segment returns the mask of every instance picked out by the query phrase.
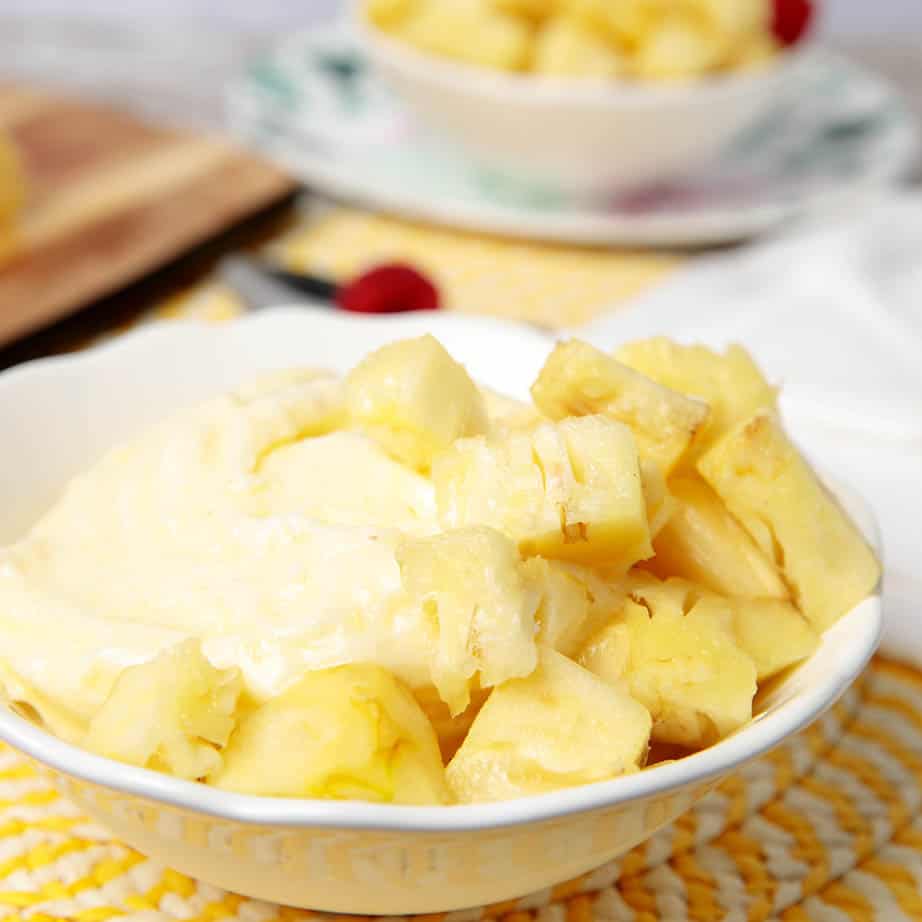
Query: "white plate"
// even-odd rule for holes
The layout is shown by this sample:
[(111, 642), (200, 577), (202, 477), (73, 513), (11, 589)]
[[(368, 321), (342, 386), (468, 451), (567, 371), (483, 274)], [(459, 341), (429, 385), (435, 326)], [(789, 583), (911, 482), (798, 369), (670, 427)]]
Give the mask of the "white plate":
[(346, 26), (332, 26), (293, 36), (249, 69), (229, 90), (227, 111), (231, 128), (243, 141), (262, 150), (316, 190), (397, 215), (478, 231), (585, 244), (656, 245), (695, 245), (732, 241), (759, 234), (787, 220), (853, 206), (903, 175), (913, 163), (918, 147), (918, 131), (899, 95), (883, 79), (831, 54), (806, 51), (793, 79), (791, 96), (769, 117), (745, 134), (711, 170), (678, 183), (586, 204), (554, 188), (523, 183), (475, 165), (454, 148), (424, 133), (372, 75), (358, 39)]

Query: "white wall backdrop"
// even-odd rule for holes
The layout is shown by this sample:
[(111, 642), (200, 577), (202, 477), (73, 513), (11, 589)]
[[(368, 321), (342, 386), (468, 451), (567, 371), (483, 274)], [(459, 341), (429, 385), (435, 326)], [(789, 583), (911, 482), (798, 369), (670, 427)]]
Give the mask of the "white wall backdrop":
[[(0, 15), (9, 14), (36, 16), (53, 14), (83, 17), (107, 16), (140, 20), (146, 18), (163, 20), (190, 17), (212, 21), (229, 27), (272, 30), (284, 29), (333, 14), (341, 0), (211, 0), (0, 0)], [(847, 37), (901, 35), (914, 32), (922, 36), (922, 0), (818, 0), (823, 9), (823, 29), (829, 34)]]

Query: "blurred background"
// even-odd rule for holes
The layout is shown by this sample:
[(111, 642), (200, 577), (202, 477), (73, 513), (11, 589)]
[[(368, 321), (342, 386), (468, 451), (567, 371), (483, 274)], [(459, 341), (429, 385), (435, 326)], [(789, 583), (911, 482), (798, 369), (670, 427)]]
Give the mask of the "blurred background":
[[(762, 113), (748, 154), (734, 162), (713, 161), (712, 171), (663, 201), (638, 184), (639, 197), (615, 205), (598, 195), (588, 210), (553, 189), (515, 188), (529, 164), (513, 157), (513, 169), (479, 175), (467, 139), (490, 142), (508, 118), (489, 116), (493, 100), (477, 99), (478, 121), (446, 134), (439, 164), (396, 109), (381, 108), (381, 86), (401, 90), (386, 66), (364, 69), (370, 47), (348, 60), (339, 76), (324, 70), (323, 52), (285, 52), (282, 42), (293, 33), (316, 35), (345, 9), (345, 0), (133, 0), (0, 0), (0, 118), (0, 142), (5, 132), (24, 167), (16, 245), (0, 278), (0, 345), (13, 339), (14, 329), (33, 330), (187, 252), (290, 193), (295, 184), (269, 172), (270, 162), (280, 163), (313, 193), (333, 194), (365, 207), (362, 227), (371, 222), (377, 236), (350, 260), (329, 223), (304, 225), (305, 239), (287, 247), (282, 263), (342, 276), (387, 255), (422, 263), (447, 288), (447, 303), (465, 310), (495, 312), (554, 328), (585, 322), (635, 294), (677, 263), (665, 247), (750, 241), (790, 212), (812, 213), (814, 201), (861, 188), (877, 193), (896, 179), (914, 184), (921, 175), (915, 149), (916, 127), (922, 120), (922, 4), (919, 0), (764, 0), (767, 8), (812, 11), (807, 57), (813, 64), (812, 89), (785, 90), (798, 109), (776, 119), (757, 98), (743, 107)], [(449, 227), (485, 232), (515, 228), (519, 237), (576, 244), (591, 242), (643, 248), (635, 251), (561, 252), (561, 265), (592, 266), (589, 297), (540, 286), (511, 302), (493, 293), (489, 268), (467, 269), (441, 258), (444, 239), (425, 231), (381, 222), (408, 213), (438, 219)], [(172, 160), (157, 161), (163, 131), (192, 130), (197, 138), (228, 136), (270, 159), (237, 167), (249, 171), (245, 181), (219, 184), (220, 169), (202, 167), (211, 185), (198, 190), (214, 220), (206, 221), (188, 198), (185, 211), (166, 213), (198, 151), (184, 139)], [(90, 252), (86, 228), (99, 224), (107, 201), (114, 216), (144, 197), (140, 177), (164, 188), (158, 223), (134, 227), (135, 237), (98, 229), (98, 248)], [(61, 289), (50, 296), (47, 267), (29, 259), (65, 234), (75, 239), (81, 229), (85, 252), (63, 268), (60, 253), (51, 263)], [(715, 109), (706, 124), (689, 114), (683, 143), (734, 129)], [(491, 263), (502, 249), (522, 260), (509, 277), (530, 279), (530, 252), (493, 240)], [(640, 161), (679, 155), (673, 141), (650, 136)], [(406, 106), (419, 127), (441, 134), (438, 118)], [(46, 304), (27, 324), (8, 320), (36, 298)], [(537, 144), (525, 141), (525, 160), (549, 139), (569, 136), (559, 125)], [(601, 149), (614, 152), (633, 131), (617, 129)], [(395, 193), (412, 198), (381, 213), (381, 201)], [(293, 156), (279, 156), (272, 145), (284, 135)], [(650, 124), (671, 125), (677, 113), (662, 112)], [(101, 105), (132, 123), (90, 110)], [(118, 166), (123, 155), (132, 161), (133, 174)], [(228, 94), (235, 96), (235, 119), (229, 118)], [(363, 76), (347, 86), (357, 61)], [(607, 227), (593, 237), (593, 216)], [(363, 111), (349, 111), (356, 91)], [(121, 256), (120, 272), (105, 260)], [(738, 0), (741, 8), (763, 0)], [(306, 49), (313, 38), (295, 38)]]
[[(241, 0), (136, 0), (127, 4), (116, 0), (0, 0), (0, 77), (16, 75), (31, 79), (65, 81), (75, 88), (86, 87), (98, 97), (117, 99), (131, 97), (133, 108), (180, 123), (196, 126), (217, 126), (221, 121), (221, 82), (236, 73), (242, 64), (270, 45), (273, 35), (332, 19), (343, 8), (343, 0), (267, 0), (255, 4)], [(857, 58), (900, 82), (913, 81), (922, 37), (922, 3), (917, 0), (830, 0), (817, 6), (817, 32), (829, 43), (852, 52)], [(910, 101), (922, 115), (921, 92)]]
[[(195, 18), (233, 28), (280, 29), (302, 24), (309, 18), (321, 19), (337, 10), (341, 0), (266, 0), (257, 4), (238, 0), (225, 0), (221, 4), (208, 0), (136, 0), (126, 3), (115, 0), (90, 0), (78, 3), (73, 0), (0, 0), (0, 11), (7, 13), (55, 14), (86, 18), (101, 16), (132, 20), (144, 19)], [(916, 0), (886, 0), (877, 4), (864, 0), (832, 0), (823, 12), (823, 27), (827, 34), (838, 36), (899, 35), (913, 29), (922, 30), (922, 5)]]

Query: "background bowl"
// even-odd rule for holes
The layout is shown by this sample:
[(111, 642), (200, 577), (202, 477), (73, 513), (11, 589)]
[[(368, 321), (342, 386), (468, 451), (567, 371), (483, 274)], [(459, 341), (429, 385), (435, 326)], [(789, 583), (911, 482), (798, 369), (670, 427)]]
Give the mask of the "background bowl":
[(786, 51), (762, 70), (718, 75), (673, 84), (564, 79), (491, 71), (427, 55), (367, 23), (357, 9), (354, 18), (370, 59), (381, 77), (428, 128), (461, 146), (482, 164), (525, 180), (544, 182), (570, 194), (592, 196), (634, 188), (692, 173), (717, 157), (740, 134), (766, 116), (791, 85), (802, 50)]
[[(732, 736), (695, 755), (623, 778), (505, 803), (454, 807), (417, 807), (255, 797), (234, 794), (114, 762), (72, 747), (0, 706), (0, 738), (44, 765), (62, 791), (128, 844), (195, 878), (260, 899), (337, 912), (398, 915), (448, 910), (513, 898), (554, 884), (611, 860), (677, 817), (729, 773), (811, 722), (836, 700), (863, 668), (876, 646), (881, 624), (880, 599), (876, 596), (862, 603), (827, 632), (814, 656), (758, 700), (755, 720)], [(136, 332), (90, 352), (27, 364), (0, 375), (0, 442), (4, 447), (0, 485), (0, 544), (14, 540), (52, 503), (66, 481), (112, 445), (177, 408), (232, 388), (261, 371), (307, 364), (345, 370), (370, 350), (390, 340), (431, 331), (484, 384), (522, 399), (553, 344), (549, 337), (503, 322), (449, 315), (364, 318), (296, 309), (265, 312), (220, 328), (178, 322)], [(872, 518), (861, 500), (844, 488), (834, 488), (872, 540), (876, 540)]]

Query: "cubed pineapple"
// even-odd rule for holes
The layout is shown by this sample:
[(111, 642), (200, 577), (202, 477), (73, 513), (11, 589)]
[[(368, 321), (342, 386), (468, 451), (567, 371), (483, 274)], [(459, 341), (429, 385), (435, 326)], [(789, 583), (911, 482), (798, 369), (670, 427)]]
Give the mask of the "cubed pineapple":
[(536, 37), (533, 54), (533, 68), (536, 73), (550, 76), (608, 78), (617, 76), (623, 68), (621, 55), (611, 42), (594, 30), (577, 19), (565, 16), (557, 16), (547, 21), (540, 29)]
[(633, 563), (650, 555), (651, 547), (635, 442), (627, 427), (602, 417), (587, 417), (544, 424), (528, 433), (515, 433), (503, 439), (463, 439), (436, 459), (432, 472), (441, 522), (446, 529), (484, 523), (515, 539), (524, 556), (543, 556), (628, 569)]
[(756, 689), (756, 669), (750, 657), (734, 642), (732, 612), (727, 608), (720, 616), (711, 608), (692, 607), (687, 614), (667, 595), (640, 604), (629, 598), (619, 616), (586, 644), (578, 662), (618, 688), (626, 686), (632, 696), (647, 707), (653, 718), (652, 739), (699, 749), (727, 735), (752, 719), (752, 702)]
[(468, 64), (501, 70), (519, 70), (527, 65), (530, 53), (532, 34), (531, 26), (525, 21), (492, 9), (485, 0), (460, 2), (425, 3), (398, 28), (400, 37), (424, 52), (454, 59)]
[(775, 414), (760, 412), (731, 432), (699, 460), (699, 470), (743, 527), (747, 530), (765, 554), (772, 556), (792, 593), (795, 603), (817, 630), (823, 631), (874, 591), (881, 576), (880, 564), (860, 532), (785, 434)]
[(533, 405), (501, 394), (489, 388), (481, 387), (480, 392), (483, 398), (488, 421), (488, 433), (493, 436), (502, 437), (517, 431), (529, 431), (546, 420)]
[(168, 649), (146, 663), (127, 667), (116, 681), (108, 698), (91, 721), (83, 745), (89, 750), (119, 761), (168, 773), (186, 779), (199, 779), (218, 769), (222, 760), (221, 750), (227, 743), (235, 724), (235, 713), (241, 688), (238, 669), (215, 669), (202, 654), (197, 641), (188, 640)]
[(244, 715), (225, 749), (223, 764), (207, 778), (216, 787), (241, 793), (282, 797), (314, 797), (414, 804), (444, 804), (449, 800), (436, 734), (414, 697), (389, 672), (375, 665), (356, 664), (308, 673), (287, 690)]
[(669, 484), (673, 500), (672, 515), (654, 539), (655, 557), (644, 565), (662, 578), (676, 576), (692, 580), (715, 592), (728, 596), (761, 597), (784, 600), (789, 598), (789, 593), (772, 559), (762, 551), (731, 515), (713, 490), (697, 476), (675, 477)]
[(605, 624), (621, 609), (625, 596), (624, 584), (619, 574), (608, 574), (575, 564), (535, 557), (526, 562), (526, 571), (533, 584), (541, 593), (541, 600), (536, 617), (538, 629), (537, 638), (540, 644), (554, 649), (567, 656), (574, 656), (586, 640)]
[(811, 656), (819, 645), (819, 636), (804, 616), (789, 602), (770, 599), (730, 599), (734, 614), (734, 632), (737, 643), (752, 659), (756, 666), (758, 680), (762, 681)]
[(739, 345), (731, 345), (723, 353), (698, 345), (693, 346), (681, 345), (662, 336), (626, 344), (616, 351), (616, 359), (674, 391), (702, 400), (710, 406), (709, 418), (696, 437), (687, 459), (690, 463), (729, 430), (761, 409), (775, 409), (777, 401), (777, 391), (767, 382), (747, 351)]
[(346, 399), (352, 419), (397, 459), (419, 470), (428, 470), (434, 455), (446, 448), (456, 439), (483, 433), (487, 427), (486, 413), (480, 392), (463, 367), (453, 359), (435, 338), (428, 335), (389, 344), (370, 354), (354, 368), (346, 378)]
[(539, 667), (527, 678), (513, 680), (494, 690), (474, 721), (468, 736), (445, 770), (454, 797), (461, 803), (484, 802), (537, 794), (564, 787), (600, 781), (637, 770), (645, 761), (651, 724), (647, 710), (622, 690), (609, 686), (578, 665), (555, 651), (543, 649)]
[(689, 447), (696, 433), (707, 422), (708, 405), (666, 388), (586, 343), (572, 340), (558, 345), (548, 359), (532, 388), (532, 394), (538, 408), (552, 419), (599, 414), (624, 423), (633, 431), (641, 456), (656, 462), (667, 477)]
[(500, 12), (521, 17), (538, 22), (554, 14), (566, 0), (490, 0), (491, 7)]
[(651, 538), (655, 539), (669, 521), (676, 507), (675, 501), (658, 464), (650, 459), (640, 459), (640, 474)]
[(676, 578), (659, 581), (635, 570), (624, 583), (628, 593), (635, 601), (655, 609), (665, 605), (686, 613), (694, 609), (699, 618), (711, 617), (719, 627), (731, 633), (738, 646), (752, 659), (757, 671), (757, 679), (761, 681), (810, 656), (818, 646), (818, 635), (801, 613), (788, 601), (766, 598), (729, 598), (715, 593), (698, 583)]
[(457, 751), (469, 731), (474, 719), (487, 699), (490, 690), (476, 687), (471, 690), (471, 702), (463, 712), (454, 715), (433, 686), (412, 689), (415, 698), (433, 727), (438, 740), (443, 762), (447, 764)]
[(454, 716), (467, 709), (475, 681), (482, 687), (491, 687), (512, 678), (529, 674), (537, 662), (535, 615), (540, 595), (530, 583), (514, 543), (504, 535), (485, 526), (454, 530), (429, 538), (405, 541), (396, 552), (408, 604), (420, 607), (432, 635), (430, 642), (433, 650), (430, 665), (433, 683)]
[[(674, 613), (687, 614), (701, 598), (709, 595), (714, 598), (725, 598), (708, 592), (690, 581), (676, 578), (661, 579), (641, 569), (634, 569), (625, 577), (624, 586), (627, 597), (644, 606), (652, 612), (660, 612), (667, 609)], [(729, 619), (726, 626), (730, 628)]]
[(528, 23), (508, 15), (494, 14), (482, 21), (473, 41), (467, 43), (462, 54), (462, 61), (498, 70), (515, 71), (526, 69), (529, 64), (532, 51), (533, 38), (532, 29)]
[(728, 48), (726, 38), (710, 24), (681, 10), (659, 16), (651, 24), (639, 44), (633, 63), (634, 72), (638, 77), (649, 80), (673, 80), (699, 76), (718, 69), (724, 61)]
[(713, 29), (727, 38), (728, 42), (737, 42), (756, 35), (770, 35), (772, 15), (772, 0), (695, 0), (695, 6), (700, 16), (705, 19)]
[(386, 30), (393, 29), (405, 21), (418, 7), (422, 0), (366, 0), (365, 11), (369, 21), (380, 28)]
[(659, 12), (658, 0), (616, 0), (567, 0), (566, 7), (569, 13), (596, 30), (618, 46), (633, 50), (643, 39), (652, 26)]

